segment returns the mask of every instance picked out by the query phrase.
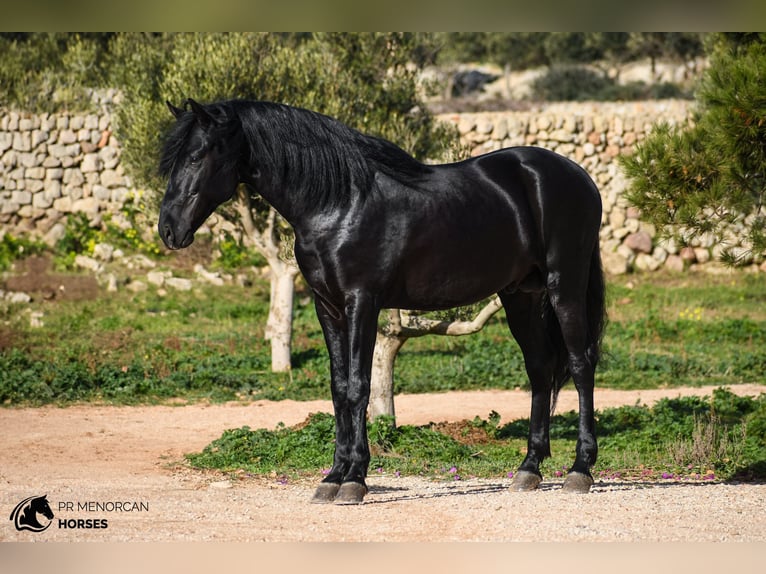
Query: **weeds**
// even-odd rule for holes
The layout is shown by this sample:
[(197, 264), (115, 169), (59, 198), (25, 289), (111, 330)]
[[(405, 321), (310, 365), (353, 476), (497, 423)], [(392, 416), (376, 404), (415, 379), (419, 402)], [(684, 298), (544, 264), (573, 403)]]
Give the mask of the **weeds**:
[[(717, 389), (712, 397), (665, 399), (652, 408), (641, 406), (609, 408), (596, 413), (601, 423), (600, 459), (593, 475), (603, 480), (626, 479), (651, 480), (716, 480), (736, 478), (766, 479), (766, 445), (760, 436), (751, 437), (749, 428), (766, 428), (766, 393), (757, 398), (739, 397), (724, 389)], [(393, 475), (419, 475), (452, 481), (473, 477), (509, 477), (523, 459), (528, 421), (513, 421), (501, 427), (497, 413), (490, 413), (489, 418), (450, 424), (394, 427), (392, 418), (382, 417), (367, 425), (372, 455), (371, 472)], [(273, 431), (244, 428), (227, 431), (200, 453), (187, 456), (194, 467), (284, 475), (288, 473), (316, 473), (332, 458), (334, 419), (328, 414), (310, 415), (306, 422), (292, 429), (280, 426)], [(561, 478), (567, 473), (577, 436), (569, 429), (577, 414), (571, 412), (554, 416), (551, 424), (553, 458), (546, 460), (542, 469), (546, 477)], [(744, 408), (727, 422), (713, 414), (718, 409), (728, 410), (733, 404)]]

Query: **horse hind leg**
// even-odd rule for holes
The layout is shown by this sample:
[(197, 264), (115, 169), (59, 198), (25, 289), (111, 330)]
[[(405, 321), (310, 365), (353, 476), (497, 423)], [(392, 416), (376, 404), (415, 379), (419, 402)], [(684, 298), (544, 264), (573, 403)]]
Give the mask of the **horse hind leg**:
[(543, 292), (526, 292), (518, 291), (510, 294), (501, 292), (500, 297), (506, 312), (507, 321), (512, 334), (522, 350), (532, 394), (527, 453), (514, 476), (511, 489), (515, 491), (526, 491), (535, 490), (543, 479), (539, 468), (543, 459), (550, 456), (549, 430), (551, 397), (555, 364), (553, 352), (541, 313)]
[(588, 354), (589, 338), (589, 330), (586, 299), (586, 289), (570, 285), (565, 285), (558, 281), (549, 286), (549, 296), (560, 325), (562, 337), (567, 350), (569, 370), (578, 393), (579, 412), (578, 435), (575, 460), (566, 477), (563, 488), (565, 492), (587, 493), (594, 482), (590, 470), (597, 460), (598, 448), (595, 433), (594, 396), (595, 365)]

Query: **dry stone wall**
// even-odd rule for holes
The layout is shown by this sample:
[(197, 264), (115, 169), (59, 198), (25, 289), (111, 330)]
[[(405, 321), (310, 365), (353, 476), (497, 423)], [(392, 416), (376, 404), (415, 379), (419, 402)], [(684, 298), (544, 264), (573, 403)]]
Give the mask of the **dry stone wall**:
[[(611, 274), (621, 274), (633, 269), (652, 271), (664, 267), (680, 270), (690, 265), (716, 260), (718, 246), (703, 240), (683, 250), (671, 242), (659, 242), (653, 225), (641, 220), (639, 212), (627, 204), (623, 194), (627, 183), (616, 161), (618, 155), (632, 153), (635, 144), (646, 136), (658, 120), (677, 124), (687, 121), (692, 105), (684, 100), (628, 103), (577, 103), (555, 104), (529, 111), (444, 114), (439, 119), (457, 124), (463, 143), (476, 155), (509, 146), (532, 145), (549, 148), (573, 159), (586, 169), (599, 187), (603, 202), (601, 244), (605, 269)], [(12, 233), (38, 236), (53, 244), (63, 234), (65, 218), (72, 212), (84, 212), (95, 222), (108, 213), (119, 221), (120, 211), (135, 191), (120, 161), (121, 148), (113, 133), (112, 119), (108, 111), (97, 114), (31, 114), (0, 111), (0, 227)]]
[(75, 212), (83, 212), (94, 220), (107, 212), (117, 212), (131, 192), (131, 183), (120, 163), (120, 146), (113, 134), (111, 116), (107, 114), (47, 114), (37, 115), (6, 111), (0, 118), (0, 224), (16, 233), (27, 233), (44, 238), (52, 244), (62, 235), (66, 215)]

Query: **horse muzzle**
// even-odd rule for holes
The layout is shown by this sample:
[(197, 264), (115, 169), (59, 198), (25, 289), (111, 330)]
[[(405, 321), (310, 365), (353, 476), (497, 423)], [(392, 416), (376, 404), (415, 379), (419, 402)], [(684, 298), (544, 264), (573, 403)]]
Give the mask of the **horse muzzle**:
[(194, 231), (190, 228), (183, 229), (173, 223), (169, 218), (161, 216), (158, 226), (159, 234), (163, 242), (168, 249), (175, 250), (181, 249), (189, 246), (194, 240)]

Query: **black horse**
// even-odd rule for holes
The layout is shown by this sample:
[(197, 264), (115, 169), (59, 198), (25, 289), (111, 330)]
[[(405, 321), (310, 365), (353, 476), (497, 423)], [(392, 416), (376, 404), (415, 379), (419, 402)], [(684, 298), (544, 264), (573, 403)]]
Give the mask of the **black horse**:
[(177, 122), (167, 135), (159, 170), (169, 179), (159, 218), (159, 232), (168, 249), (190, 246), (196, 230), (219, 205), (233, 197), (240, 182), (254, 189), (294, 227), (296, 260), (312, 292), (331, 361), (331, 385), (336, 424), (336, 442), (333, 466), (314, 494), (315, 502), (360, 503), (367, 491), (365, 482), (370, 456), (365, 423), (378, 314), (384, 308), (435, 310), (470, 304), (497, 293), (506, 311), (508, 324), (523, 353), (532, 391), (528, 450), (511, 486), (516, 490), (534, 490), (542, 479), (538, 465), (550, 454), (549, 419), (557, 392), (571, 376), (579, 393), (579, 426), (575, 460), (564, 483), (564, 490), (587, 493), (593, 482), (590, 470), (597, 457), (593, 400), (594, 378), (604, 321), (604, 287), (598, 240), (602, 209), (598, 190), (582, 167), (546, 149), (530, 147), (507, 148), (457, 163), (436, 166), (422, 164), (391, 142), (362, 134), (333, 119), (311, 111), (268, 102), (235, 100), (203, 105), (187, 99), (182, 110), (167, 103)]

